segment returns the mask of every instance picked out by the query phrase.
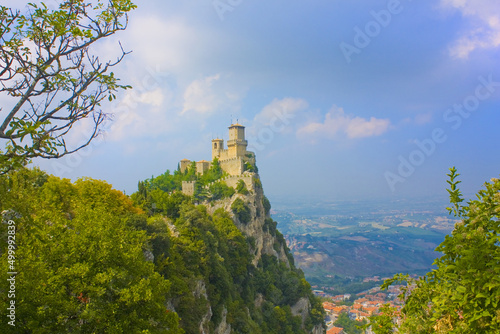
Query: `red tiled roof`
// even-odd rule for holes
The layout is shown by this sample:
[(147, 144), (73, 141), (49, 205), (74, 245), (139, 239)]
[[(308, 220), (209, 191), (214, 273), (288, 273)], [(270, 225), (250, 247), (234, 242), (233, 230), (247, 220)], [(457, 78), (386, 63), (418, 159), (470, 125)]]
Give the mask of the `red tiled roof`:
[(326, 334), (339, 334), (343, 332), (343, 328), (337, 327), (333, 327), (327, 331)]

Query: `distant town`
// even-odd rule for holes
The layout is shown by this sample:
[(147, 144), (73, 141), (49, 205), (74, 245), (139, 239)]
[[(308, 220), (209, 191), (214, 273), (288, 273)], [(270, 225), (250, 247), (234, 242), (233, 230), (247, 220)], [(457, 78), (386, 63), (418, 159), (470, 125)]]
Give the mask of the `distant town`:
[(415, 278), (431, 270), (433, 261), (441, 255), (434, 250), (452, 230), (456, 221), (449, 216), (446, 210), (446, 200), (425, 199), (421, 201), (371, 201), (351, 203), (347, 201), (339, 202), (293, 203), (277, 202), (272, 211), (279, 228), (283, 233), (297, 265), (303, 270), (316, 295), (322, 298), (326, 314), (327, 334), (361, 333), (372, 334), (371, 328), (367, 328), (364, 332), (356, 327), (367, 323), (370, 316), (379, 314), (380, 308), (387, 304), (399, 311), (403, 305), (398, 297), (402, 285), (394, 285), (381, 292), (380, 286), (387, 279), (398, 273), (408, 274)]
[[(402, 285), (393, 285), (383, 292), (378, 286), (354, 295), (349, 294), (333, 295), (327, 293), (319, 289), (318, 285), (312, 287), (315, 294), (324, 300), (323, 307), (327, 315), (326, 320), (327, 330), (327, 334), (344, 334), (344, 328), (334, 325), (342, 314), (346, 314), (351, 321), (355, 321), (361, 324), (368, 321), (369, 316), (378, 314), (381, 307), (386, 304), (400, 311), (402, 303), (398, 298)], [(387, 278), (381, 278), (378, 276), (365, 278), (365, 282), (373, 281), (382, 283)], [(371, 328), (365, 331), (366, 334), (372, 334)]]
[[(391, 276), (397, 273), (422, 274), (432, 269), (432, 262), (441, 255), (434, 250), (452, 230), (456, 221), (446, 210), (446, 198), (435, 199), (386, 201), (328, 202), (273, 201), (272, 214), (285, 238), (288, 246), (294, 256), (296, 265), (302, 269), (311, 284), (321, 286), (326, 290), (335, 289), (341, 293), (357, 293), (377, 285), (374, 281), (363, 281), (367, 278), (377, 276)], [(357, 284), (356, 288), (339, 289), (351, 284)]]

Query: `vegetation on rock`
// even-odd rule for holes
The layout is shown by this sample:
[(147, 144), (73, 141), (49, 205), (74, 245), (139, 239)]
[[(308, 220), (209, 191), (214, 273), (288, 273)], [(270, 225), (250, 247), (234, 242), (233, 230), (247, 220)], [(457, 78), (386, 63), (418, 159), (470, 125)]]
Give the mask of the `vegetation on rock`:
[[(236, 225), (230, 213), (221, 208), (209, 213), (205, 205), (193, 205), (193, 199), (178, 192), (167, 193), (158, 187), (147, 189), (141, 186), (131, 199), (102, 181), (83, 179), (73, 182), (48, 175), (40, 170), (22, 169), (0, 177), (0, 208), (2, 215), (0, 238), (2, 292), (8, 290), (8, 221), (14, 221), (16, 228), (15, 268), (18, 273), (16, 277), (16, 328), (3, 321), (0, 325), (1, 333), (86, 332), (199, 333), (201, 328), (211, 334), (223, 323), (231, 327), (231, 333), (310, 333), (315, 326), (322, 328), (324, 313), (321, 303), (314, 296), (300, 269), (295, 268), (290, 253), (287, 262), (263, 253), (257, 265), (253, 265), (256, 237), (244, 234)], [(280, 251), (289, 251), (272, 218), (265, 217), (266, 227), (260, 232), (275, 236)], [(292, 307), (304, 297), (310, 305), (303, 317), (293, 313)], [(240, 195), (234, 194), (233, 203), (242, 203), (243, 221), (252, 218), (249, 203), (245, 204)], [(6, 319), (10, 300), (5, 292), (0, 299), (1, 316)], [(159, 183), (169, 177), (140, 183), (144, 186)]]

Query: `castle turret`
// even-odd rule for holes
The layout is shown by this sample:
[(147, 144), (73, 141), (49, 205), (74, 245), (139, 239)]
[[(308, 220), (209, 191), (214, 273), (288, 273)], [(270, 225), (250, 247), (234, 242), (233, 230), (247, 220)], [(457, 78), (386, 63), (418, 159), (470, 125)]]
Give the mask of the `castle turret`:
[(180, 169), (181, 173), (185, 173), (187, 169), (188, 169), (191, 164), (191, 161), (187, 159), (184, 159), (180, 161)]
[(213, 139), (212, 142), (212, 160), (216, 158), (220, 158), (221, 153), (224, 149), (224, 140), (222, 139)]
[[(229, 139), (227, 142), (227, 148), (225, 148), (224, 139), (212, 139), (212, 160), (217, 158), (222, 169), (222, 170), (230, 175), (242, 175), (246, 169), (246, 164), (249, 163), (255, 166), (255, 154), (247, 151), (247, 140), (245, 140), (245, 127), (237, 123), (231, 125), (229, 128)], [(210, 162), (204, 160), (196, 162), (196, 172), (203, 175), (210, 167)], [(190, 168), (192, 161), (185, 159), (180, 162), (180, 169), (183, 173)]]
[(203, 175), (210, 167), (210, 162), (209, 162), (205, 160), (201, 160), (196, 163), (197, 173)]
[(248, 143), (245, 139), (245, 127), (239, 124), (232, 124), (229, 128), (229, 139), (227, 144), (230, 157), (242, 157), (246, 154), (246, 150)]

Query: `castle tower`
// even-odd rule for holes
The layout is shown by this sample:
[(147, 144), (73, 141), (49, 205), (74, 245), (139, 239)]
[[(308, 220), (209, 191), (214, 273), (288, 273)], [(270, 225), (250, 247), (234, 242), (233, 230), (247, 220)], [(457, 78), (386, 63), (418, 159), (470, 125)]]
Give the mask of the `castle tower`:
[(213, 139), (212, 142), (212, 160), (216, 158), (220, 158), (221, 153), (224, 149), (224, 140), (222, 139)]
[(182, 193), (189, 196), (193, 196), (195, 192), (195, 186), (196, 182), (194, 181), (182, 181)]
[(191, 161), (187, 159), (184, 159), (180, 161), (180, 169), (181, 173), (185, 173), (185, 172), (189, 167), (191, 165)]
[(201, 161), (196, 162), (197, 173), (203, 175), (208, 169), (209, 171), (210, 166), (210, 162), (209, 162), (205, 160), (201, 160)]
[(227, 143), (228, 147), (229, 155), (231, 157), (241, 157), (245, 155), (247, 151), (246, 150), (248, 143), (245, 139), (245, 127), (239, 124), (232, 124), (229, 128), (229, 139)]

